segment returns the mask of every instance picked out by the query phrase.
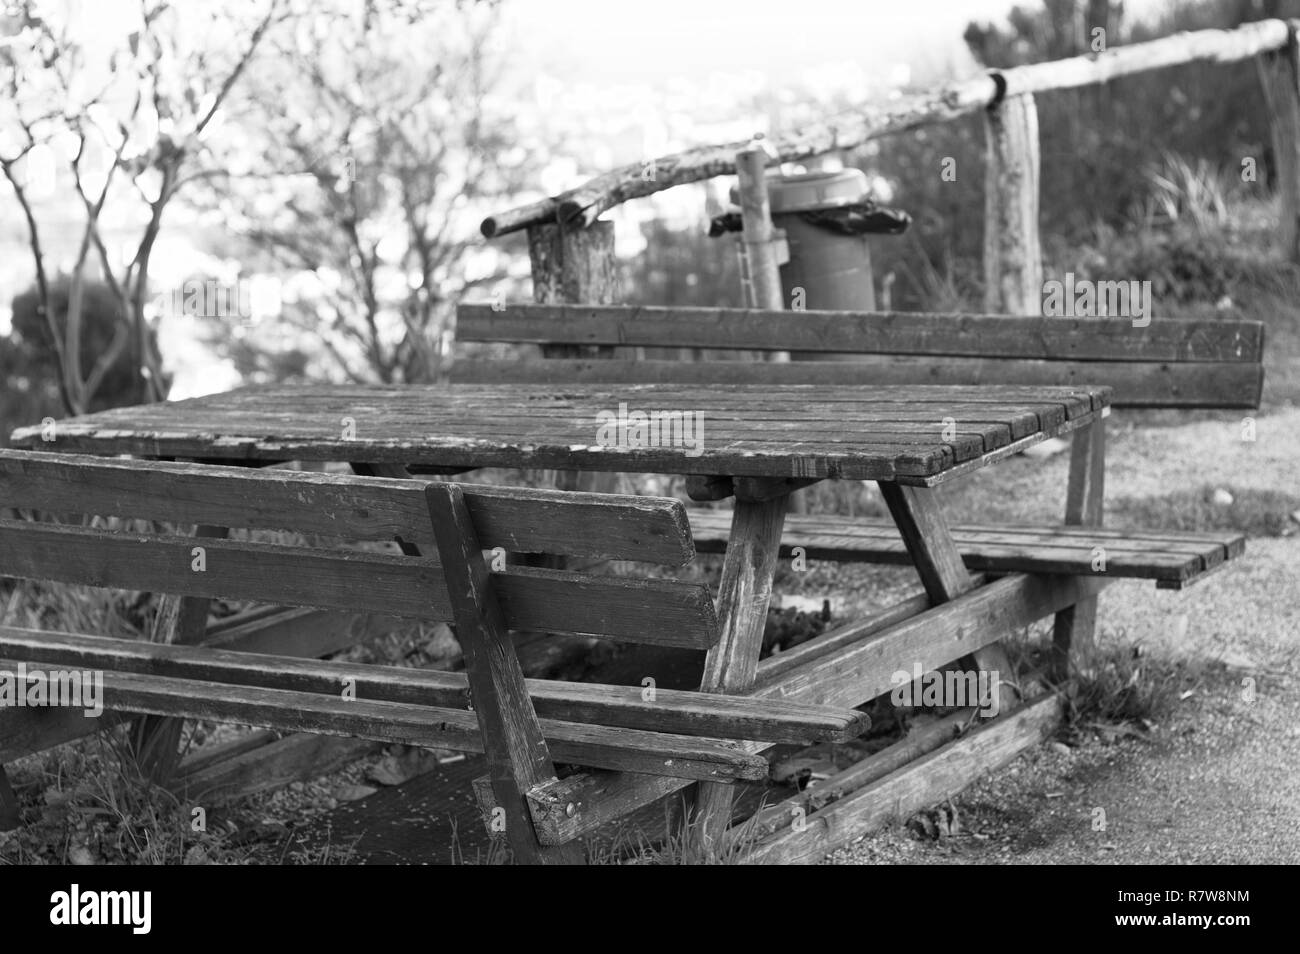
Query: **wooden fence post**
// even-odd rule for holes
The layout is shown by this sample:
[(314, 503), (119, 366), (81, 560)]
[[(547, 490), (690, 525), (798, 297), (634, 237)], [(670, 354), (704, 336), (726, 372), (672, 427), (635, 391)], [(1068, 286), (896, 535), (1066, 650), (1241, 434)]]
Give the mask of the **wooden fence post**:
[(1037, 113), (1032, 94), (1022, 93), (1006, 98), (986, 110), (985, 234), (984, 249), (985, 292), (984, 313), (1035, 316), (1040, 315), (1043, 279), (1038, 223), (1040, 162)]
[[(1278, 227), (1277, 232), (1280, 254), (1289, 262), (1300, 262), (1300, 52), (1297, 47), (1297, 21), (1288, 21), (1288, 41), (1280, 56), (1265, 59), (1263, 53), (1255, 59), (1270, 118), (1270, 131), (1276, 166), (1276, 187), (1278, 206)], [(1257, 168), (1262, 157), (1254, 157), (1256, 165), (1254, 173), (1258, 178), (1263, 170)]]
[[(616, 262), (614, 251), (614, 223), (606, 221), (597, 221), (585, 228), (549, 224), (530, 226), (527, 233), (535, 302), (539, 304), (615, 304), (619, 296)], [(616, 486), (618, 475), (557, 471), (555, 482), (557, 489), (612, 492)], [(577, 357), (583, 352), (580, 345), (544, 345), (544, 357)], [(612, 356), (613, 348), (601, 347), (597, 353), (602, 356)]]

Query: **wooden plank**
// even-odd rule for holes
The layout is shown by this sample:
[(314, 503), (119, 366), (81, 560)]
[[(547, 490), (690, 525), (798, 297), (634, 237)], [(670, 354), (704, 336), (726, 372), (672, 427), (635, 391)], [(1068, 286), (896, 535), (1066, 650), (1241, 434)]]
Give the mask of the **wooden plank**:
[[(840, 649), (926, 611), (931, 605), (928, 596), (921, 594), (900, 602), (879, 613), (828, 630), (808, 641), (759, 661), (755, 685), (756, 692), (779, 683), (783, 676), (817, 657)], [(984, 581), (983, 576), (976, 578), (981, 585)]]
[[(7, 450), (0, 451), (0, 497), (11, 506), (28, 507), (54, 514), (87, 514), (247, 528), (294, 530), (305, 534), (366, 540), (387, 540), (398, 536), (432, 548), (422, 497), (424, 481), (353, 477), (320, 473), (223, 467), (156, 461), (138, 461)], [(663, 498), (560, 493), (524, 488), (463, 485), (468, 505), (486, 548), (499, 546), (513, 552), (544, 552), (596, 559), (616, 559), (682, 565), (693, 557), (684, 511), (678, 502)]]
[[(1100, 527), (1104, 517), (1105, 446), (1105, 418), (1098, 418), (1091, 426), (1076, 433), (1072, 440), (1065, 515), (1065, 523)], [(1097, 607), (1097, 599), (1084, 600), (1059, 612), (1054, 620), (1053, 641), (1050, 670), (1058, 682), (1069, 677), (1071, 653), (1077, 653), (1079, 664), (1089, 666), (1094, 649)]]
[(755, 845), (744, 860), (754, 864), (792, 864), (818, 861), (835, 848), (892, 822), (901, 821), (912, 813), (953, 796), (986, 773), (997, 770), (1049, 736), (1061, 719), (1061, 702), (1056, 696), (1050, 696), (1021, 708), (1018, 712), (999, 718), (954, 741), (808, 816), (804, 827), (784, 829)]
[[(1152, 532), (1136, 530), (1101, 532), (1075, 527), (1012, 527), (960, 526), (951, 528), (952, 537), (968, 571), (1096, 574), (1113, 578), (1150, 579), (1167, 583), (1186, 583), (1208, 572), (1242, 549), (1243, 538), (1236, 533)], [(905, 545), (894, 526), (880, 521), (789, 517), (783, 536), (781, 554), (788, 557), (795, 547), (802, 548), (805, 558), (904, 565), (912, 562)], [(726, 528), (720, 512), (700, 512), (694, 517), (697, 546), (704, 554), (725, 552)], [(1105, 570), (1093, 570), (1096, 547), (1105, 549)]]
[[(153, 781), (164, 784), (170, 780), (180, 760), (179, 745), (184, 726), (183, 721), (146, 716), (135, 721), (130, 730), (130, 746), (143, 773)], [(206, 634), (210, 602), (208, 598), (174, 595), (162, 595), (149, 637), (155, 644), (195, 644)], [(191, 539), (205, 546), (207, 541), (224, 539), (229, 531), (224, 527), (200, 523)]]
[(537, 839), (524, 793), (557, 777), (537, 714), (532, 706), (495, 587), (462, 492), (454, 485), (433, 486), (425, 489), (434, 534), (452, 602), (456, 634), (464, 655), (475, 715), (482, 736), (497, 805), (504, 808), (506, 835), (517, 863), (576, 864), (583, 859), (577, 846), (543, 846)]
[(924, 672), (933, 671), (1100, 590), (1107, 580), (1011, 574), (832, 652), (822, 653), (757, 690), (761, 695), (838, 706), (859, 706), (892, 689), (891, 675), (897, 671), (911, 672), (918, 662)]
[[(70, 669), (102, 669), (134, 674), (333, 695), (344, 685), (352, 686), (358, 699), (465, 709), (469, 700), (466, 674), (304, 659), (5, 627), (0, 627), (0, 656)], [(684, 735), (791, 743), (840, 742), (857, 737), (870, 726), (866, 714), (847, 708), (831, 708), (658, 688), (651, 698), (635, 687), (530, 679), (525, 684), (538, 714), (557, 721), (584, 722)]]
[(780, 385), (809, 383), (813, 376), (823, 385), (959, 385), (1010, 384), (1034, 386), (1098, 384), (1114, 388), (1113, 407), (1159, 407), (1257, 409), (1263, 380), (1262, 366), (1246, 363), (1211, 362), (1199, 363), (1086, 362), (974, 358), (929, 358), (910, 356), (880, 356), (852, 362), (793, 362), (776, 366), (735, 361), (606, 360), (556, 359), (545, 361), (456, 361), (450, 376), (454, 382), (472, 384), (514, 383), (518, 384), (679, 383), (765, 384)]
[[(911, 672), (914, 661), (921, 663), (925, 671), (934, 670), (971, 649), (1002, 637), (1010, 629), (1021, 628), (1101, 590), (1106, 582), (1079, 578), (1014, 575), (994, 581), (956, 599), (830, 651), (755, 687), (749, 694), (763, 698), (795, 699), (839, 706), (858, 706), (892, 689), (891, 673), (900, 670)], [(586, 772), (563, 779), (531, 801), (537, 829), (557, 843), (586, 836), (601, 825), (684, 787), (686, 782)]]
[[(261, 543), (205, 541), (205, 570), (194, 572), (193, 540), (173, 537), (143, 538), (105, 531), (0, 520), (0, 575), (167, 593), (257, 601), (439, 620), (451, 618), (440, 567), (433, 560), (359, 551), (326, 551)], [(669, 580), (621, 578), (559, 573), (535, 568), (509, 568), (498, 575), (508, 626), (513, 629), (574, 633), (693, 648), (708, 648), (716, 639), (716, 620), (707, 587)]]
[[(469, 752), (484, 751), (473, 712), (435, 707), (346, 699), (315, 694), (119, 673), (104, 673), (104, 705), (110, 709), (331, 735), (348, 736)], [(750, 753), (743, 744), (726, 741), (542, 720), (542, 728), (550, 748), (558, 760), (609, 769), (698, 780), (744, 779), (757, 780), (767, 776), (767, 761)], [(0, 662), (11, 671), (16, 661), (5, 660)]]
[[(952, 315), (897, 312), (801, 311), (795, 319), (781, 309), (510, 304), (499, 310), (487, 304), (459, 304), (457, 311), (457, 341), (699, 348), (704, 349), (801, 350), (806, 352), (1126, 362), (1258, 362), (1262, 360), (1263, 322), (1166, 318), (1139, 329), (1127, 318), (1041, 318), (1032, 311), (976, 315)], [(1042, 301), (1040, 281), (1035, 301)]]
[(958, 737), (968, 727), (977, 723), (975, 710), (961, 709), (921, 728), (912, 730), (901, 740), (785, 800), (764, 806), (746, 821), (728, 832), (728, 843), (739, 845), (765, 838), (796, 823), (805, 823), (815, 812), (865, 786), (881, 779)]

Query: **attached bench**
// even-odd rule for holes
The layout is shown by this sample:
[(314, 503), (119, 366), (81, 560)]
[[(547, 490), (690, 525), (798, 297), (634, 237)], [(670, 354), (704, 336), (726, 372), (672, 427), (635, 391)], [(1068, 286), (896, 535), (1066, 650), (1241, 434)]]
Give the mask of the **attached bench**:
[[(458, 342), (551, 346), (704, 349), (706, 360), (691, 361), (618, 357), (505, 360), (457, 359), (451, 378), (460, 382), (753, 384), (1104, 385), (1113, 388), (1112, 407), (1257, 409), (1262, 394), (1264, 325), (1255, 321), (1155, 319), (1141, 329), (1125, 318), (1060, 318), (561, 305), (509, 305), (499, 311), (488, 305), (462, 304), (457, 311)], [(1162, 588), (1182, 588), (1244, 551), (1240, 534), (1100, 529), (1102, 428), (1096, 423), (1075, 443), (1066, 526), (1018, 527), (969, 526), (952, 528), (966, 565), (973, 570), (1069, 573), (1152, 579)], [(783, 548), (803, 547), (808, 556), (847, 561), (908, 562), (907, 552), (892, 523), (792, 514), (786, 518)], [(691, 513), (696, 542), (702, 552), (720, 552), (727, 540), (727, 514), (702, 511)], [(735, 348), (753, 352), (822, 353), (840, 361), (747, 361), (706, 359)], [(976, 421), (954, 421), (953, 455), (979, 454)], [(1105, 549), (1104, 569), (1099, 571), (1096, 548)]]
[[(1245, 551), (1245, 537), (1236, 533), (1123, 530), (1063, 525), (1047, 527), (960, 525), (951, 528), (966, 567), (972, 571), (1011, 572), (1044, 572), (1112, 578), (1151, 579), (1159, 589), (1181, 589)], [(787, 556), (798, 546), (809, 559), (907, 565), (912, 560), (894, 524), (885, 521), (849, 520), (823, 515), (788, 515), (782, 542), (782, 555)], [(729, 515), (722, 510), (694, 511), (691, 520), (697, 551), (707, 553), (723, 553), (728, 539)]]
[[(763, 748), (781, 742), (845, 741), (866, 729), (866, 716), (844, 705), (666, 690), (645, 698), (643, 688), (524, 680), (508, 630), (572, 633), (703, 651), (719, 639), (713, 603), (706, 586), (671, 579), (620, 577), (512, 566), (495, 570), (482, 551), (495, 550), (682, 566), (695, 551), (683, 506), (676, 500), (47, 454), (0, 450), (0, 503), (49, 515), (91, 515), (113, 519), (95, 525), (0, 519), (0, 576), (451, 621), (465, 654), (466, 674), (370, 666), (0, 626), (0, 673), (25, 663), (30, 678), (55, 692), (58, 670), (102, 674), (103, 703), (109, 710), (199, 719), (487, 753), (494, 804), (502, 809), (506, 835), (519, 860), (555, 863), (580, 860), (574, 836), (534, 823), (545, 814), (542, 794), (558, 785), (554, 761), (672, 779), (723, 782), (767, 777)], [(299, 533), (367, 543), (324, 548), (142, 532), (123, 519)], [(39, 708), (0, 709), (0, 764), (48, 746)], [(397, 539), (401, 555), (373, 545)]]

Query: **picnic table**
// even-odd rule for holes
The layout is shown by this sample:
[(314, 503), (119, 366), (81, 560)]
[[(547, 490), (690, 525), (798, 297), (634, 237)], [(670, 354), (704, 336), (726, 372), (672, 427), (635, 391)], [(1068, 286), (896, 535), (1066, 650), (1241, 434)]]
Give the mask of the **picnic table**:
[[(349, 462), (361, 472), (392, 476), (396, 468), (451, 474), (482, 466), (689, 475), (691, 495), (703, 500), (736, 497), (717, 600), (721, 637), (706, 657), (703, 690), (729, 693), (761, 690), (759, 658), (789, 492), (820, 479), (877, 480), (911, 561), (920, 576), (930, 608), (906, 618), (909, 636), (888, 659), (866, 660), (860, 640), (833, 641), (816, 661), (821, 683), (807, 698), (857, 706), (888, 688), (889, 672), (914, 660), (931, 670), (968, 654), (979, 669), (1003, 672), (1004, 702), (1014, 706), (1009, 664), (996, 639), (1033, 620), (1087, 602), (1091, 591), (1066, 579), (1016, 574), (995, 580), (967, 571), (934, 488), (1052, 437), (1089, 426), (1107, 413), (1108, 387), (643, 384), (507, 385), (257, 385), (194, 399), (110, 410), (15, 433), (14, 443), (40, 450), (261, 465), (292, 460)], [(729, 806), (732, 786), (703, 782), (701, 799)], [(978, 592), (978, 600), (940, 618), (941, 605)]]

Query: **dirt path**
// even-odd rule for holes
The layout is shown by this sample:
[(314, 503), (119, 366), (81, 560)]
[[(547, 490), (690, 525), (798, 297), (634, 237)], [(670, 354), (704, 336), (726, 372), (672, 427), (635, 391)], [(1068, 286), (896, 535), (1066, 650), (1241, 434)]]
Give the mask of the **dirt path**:
[[(962, 823), (958, 835), (933, 842), (918, 840), (900, 825), (834, 853), (831, 863), (1300, 863), (1300, 536), (1251, 540), (1244, 558), (1184, 592), (1155, 591), (1148, 583), (1124, 582), (1108, 589), (1101, 600), (1102, 646), (1140, 644), (1147, 658), (1182, 662), (1194, 690), (1147, 739), (1093, 737), (1074, 747), (1046, 745), (963, 793), (955, 802)], [(1257, 417), (1258, 441), (1240, 442), (1239, 421), (1227, 416), (1172, 428), (1117, 427), (1109, 451), (1107, 500), (1161, 495), (1214, 483), (1263, 490), (1300, 491), (1300, 411), (1290, 409)], [(1035, 471), (1016, 461), (1011, 499), (1054, 502), (1051, 489), (1062, 485), (1064, 461), (1058, 458)]]

